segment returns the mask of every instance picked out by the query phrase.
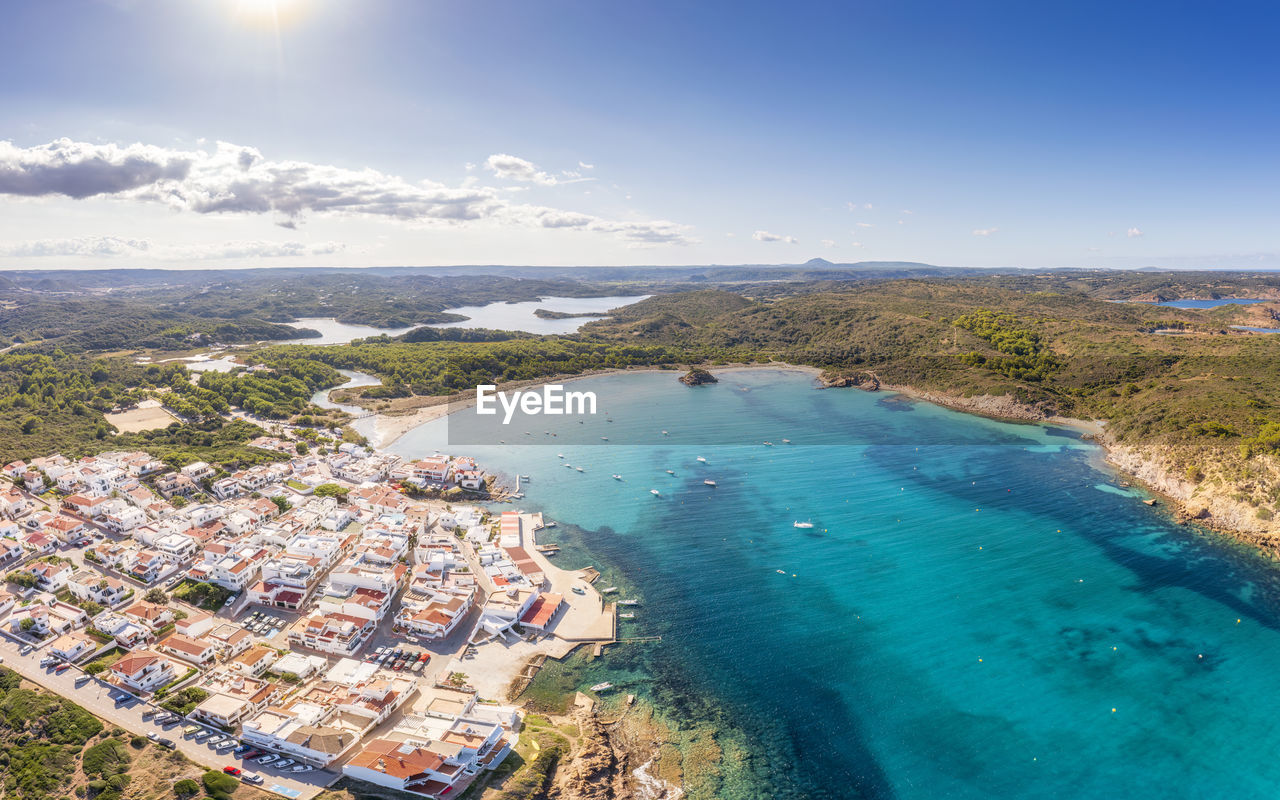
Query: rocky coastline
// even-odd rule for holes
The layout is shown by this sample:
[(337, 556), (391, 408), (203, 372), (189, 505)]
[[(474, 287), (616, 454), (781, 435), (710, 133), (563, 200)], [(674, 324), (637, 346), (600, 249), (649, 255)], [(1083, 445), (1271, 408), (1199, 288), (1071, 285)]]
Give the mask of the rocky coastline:
[[(979, 395), (969, 396), (883, 383), (873, 372), (865, 371), (851, 375), (825, 373), (818, 379), (823, 387), (892, 391), (952, 409), (1003, 420), (1047, 423), (1076, 428), (1105, 449), (1105, 462), (1127, 478), (1163, 500), (1175, 520), (1183, 524), (1194, 524), (1254, 547), (1280, 559), (1280, 521), (1259, 512), (1258, 499), (1280, 491), (1280, 463), (1270, 457), (1255, 457), (1244, 472), (1231, 466), (1231, 453), (1225, 448), (1201, 448), (1194, 453), (1183, 453), (1164, 445), (1136, 445), (1118, 442), (1107, 430), (1104, 422), (1058, 416), (1053, 409), (1024, 403), (1009, 395)], [(1188, 468), (1188, 461), (1193, 461), (1199, 466)]]

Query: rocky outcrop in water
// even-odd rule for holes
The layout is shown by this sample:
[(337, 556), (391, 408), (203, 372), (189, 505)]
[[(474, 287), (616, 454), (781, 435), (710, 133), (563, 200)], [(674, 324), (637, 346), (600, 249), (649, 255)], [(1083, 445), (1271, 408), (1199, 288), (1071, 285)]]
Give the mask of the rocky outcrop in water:
[(709, 371), (699, 368), (693, 368), (685, 375), (679, 379), (680, 382), (690, 386), (718, 383), (718, 379), (713, 376)]

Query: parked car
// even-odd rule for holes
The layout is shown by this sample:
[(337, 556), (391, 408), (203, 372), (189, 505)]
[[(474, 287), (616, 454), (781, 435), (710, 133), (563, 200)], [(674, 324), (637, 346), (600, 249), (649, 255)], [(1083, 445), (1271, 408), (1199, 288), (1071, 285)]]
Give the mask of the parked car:
[(176, 745), (173, 741), (167, 738), (161, 738), (156, 742), (161, 746), (170, 749), (174, 749)]
[(143, 720), (147, 720), (157, 715), (159, 713), (158, 709), (150, 708), (143, 712), (141, 716)]
[(75, 680), (75, 686), (78, 688), (86, 684), (92, 680), (92, 677), (88, 675), (79, 675)]
[(251, 760), (259, 756), (263, 755), (263, 751), (256, 749), (251, 748), (248, 752), (245, 753), (240, 757), (245, 760)]
[(240, 744), (234, 751), (234, 755), (239, 756), (243, 756), (253, 750), (247, 745)]
[(34, 650), (33, 646), (28, 644), (29, 645), (23, 645), (20, 649), (20, 655), (25, 655), (29, 654)]
[(270, 764), (280, 759), (280, 757), (274, 754), (267, 754), (255, 759), (255, 762), (264, 765)]
[(223, 741), (224, 737), (214, 734), (205, 744), (208, 746), (214, 747)]
[(239, 598), (239, 594), (231, 594), (224, 602), (223, 607), (226, 608), (232, 606)]
[(194, 740), (198, 742), (202, 742), (207, 739), (208, 739), (214, 735), (212, 731), (203, 730), (194, 737)]
[(57, 666), (54, 670), (55, 674), (60, 674), (65, 673), (69, 668), (70, 670), (70, 665), (66, 663), (62, 663)]
[(291, 768), (291, 771), (295, 773), (299, 773), (312, 771), (315, 768), (310, 765), (300, 764), (301, 765), (296, 765)]
[(148, 739), (154, 742), (158, 740), (158, 734), (153, 731), (146, 735)]
[(259, 784), (263, 782), (263, 778), (259, 775), (254, 773), (243, 773), (240, 777), (243, 782), (254, 784)]
[(229, 765), (223, 767), (223, 772), (229, 775), (239, 777), (242, 775), (242, 771), (240, 768), (233, 766)]
[(279, 769), (284, 769), (294, 765), (298, 762), (292, 759), (287, 758), (273, 764), (272, 767)]

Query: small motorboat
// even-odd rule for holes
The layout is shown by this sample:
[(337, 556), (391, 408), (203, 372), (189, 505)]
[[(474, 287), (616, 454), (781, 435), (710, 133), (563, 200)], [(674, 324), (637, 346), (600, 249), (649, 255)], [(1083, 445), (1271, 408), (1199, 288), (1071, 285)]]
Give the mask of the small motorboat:
[(618, 618), (625, 619), (631, 619), (635, 618), (635, 613), (621, 613)]
[(660, 494), (659, 490), (655, 489), (650, 489), (650, 493), (655, 496), (660, 496)]
[(566, 468), (572, 468), (572, 465), (565, 463), (563, 466)]
[(622, 476), (619, 474), (614, 474), (612, 475), (613, 479), (620, 481), (622, 480)]
[(810, 521), (793, 521), (793, 528), (809, 529), (814, 527), (814, 523)]
[(785, 444), (791, 444), (791, 440), (789, 439), (785, 439), (785, 438), (781, 441)]
[(785, 570), (780, 569), (776, 569), (775, 572), (779, 574), (786, 574)]
[(578, 586), (573, 586), (571, 591), (576, 594), (585, 596), (586, 592), (582, 587)]
[(773, 446), (773, 443), (769, 441), (764, 441), (762, 445), (770, 447)]
[(602, 594), (607, 594), (615, 592), (619, 589), (615, 586), (611, 586), (601, 590)]
[(575, 466), (575, 470), (579, 472), (584, 472), (584, 468), (583, 468), (580, 466), (576, 467)]
[(667, 471), (666, 469), (666, 473), (670, 475), (674, 475), (675, 474), (673, 470), (668, 469)]
[(557, 527), (558, 523), (554, 521), (550, 521), (545, 523), (543, 527), (548, 528), (553, 528)]
[(562, 459), (565, 458), (564, 454), (560, 453), (562, 454), (557, 454), (557, 457)]
[(600, 437), (602, 441), (608, 441), (608, 437), (607, 437), (601, 436), (603, 437)]
[(637, 606), (640, 602), (636, 600), (619, 600), (616, 605), (623, 606)]
[(696, 461), (704, 463), (708, 460), (704, 457), (698, 457), (697, 456)]
[(717, 485), (716, 481), (708, 479), (703, 481), (704, 485), (711, 487), (716, 487)]
[(591, 688), (590, 686), (590, 691), (597, 692), (605, 691), (613, 688), (613, 684), (608, 682), (604, 682), (593, 685)]
[(661, 433), (665, 436), (669, 435), (667, 430), (663, 430)]

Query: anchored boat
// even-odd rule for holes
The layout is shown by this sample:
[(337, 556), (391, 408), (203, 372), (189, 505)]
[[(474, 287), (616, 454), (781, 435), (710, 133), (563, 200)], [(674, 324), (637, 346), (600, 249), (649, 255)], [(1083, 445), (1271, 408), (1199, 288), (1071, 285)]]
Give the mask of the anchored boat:
[(807, 529), (815, 527), (813, 522), (807, 521), (802, 522), (800, 521), (793, 521), (793, 527), (798, 528)]
[(711, 487), (716, 487), (717, 485), (716, 481), (708, 479), (703, 481), (704, 485)]

